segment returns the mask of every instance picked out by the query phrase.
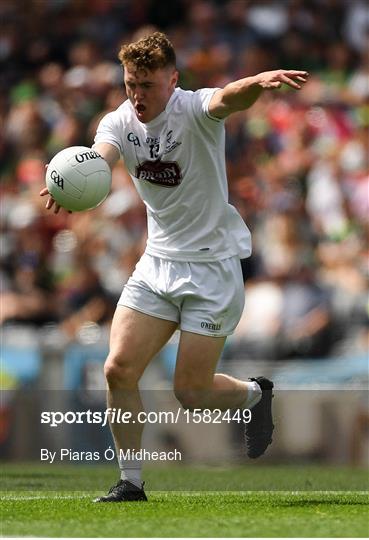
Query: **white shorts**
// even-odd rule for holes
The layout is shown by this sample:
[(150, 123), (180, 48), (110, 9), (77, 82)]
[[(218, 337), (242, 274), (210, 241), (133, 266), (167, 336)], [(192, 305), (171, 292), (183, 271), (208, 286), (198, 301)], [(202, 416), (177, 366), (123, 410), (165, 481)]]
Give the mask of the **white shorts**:
[(245, 295), (240, 261), (238, 255), (221, 261), (207, 262), (192, 262), (172, 261), (149, 255), (144, 253), (124, 288), (118, 304), (126, 306), (155, 317), (177, 322), (181, 330), (209, 336), (226, 336), (233, 333), (240, 319), (244, 307)]

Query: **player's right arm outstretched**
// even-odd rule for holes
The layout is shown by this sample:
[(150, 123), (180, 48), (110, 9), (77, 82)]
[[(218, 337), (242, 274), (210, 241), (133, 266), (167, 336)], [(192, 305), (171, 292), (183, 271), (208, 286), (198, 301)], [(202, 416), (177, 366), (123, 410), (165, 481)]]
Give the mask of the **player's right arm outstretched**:
[(263, 90), (271, 90), (280, 88), (284, 83), (294, 89), (298, 90), (302, 88), (302, 85), (306, 83), (308, 78), (308, 72), (296, 70), (285, 70), (278, 70), (263, 72), (251, 77), (244, 78), (230, 83), (223, 88), (215, 92), (209, 104), (209, 113), (216, 118), (223, 119), (233, 113), (247, 109), (258, 99)]
[[(102, 142), (103, 143), (98, 143), (93, 146), (94, 150), (100, 154), (102, 158), (106, 161), (112, 170), (119, 158), (119, 151), (115, 146), (108, 143)], [(54, 213), (57, 214), (61, 208), (50, 195), (47, 186), (40, 191), (40, 196), (44, 196), (49, 195), (45, 206), (46, 209), (52, 209), (54, 206)]]

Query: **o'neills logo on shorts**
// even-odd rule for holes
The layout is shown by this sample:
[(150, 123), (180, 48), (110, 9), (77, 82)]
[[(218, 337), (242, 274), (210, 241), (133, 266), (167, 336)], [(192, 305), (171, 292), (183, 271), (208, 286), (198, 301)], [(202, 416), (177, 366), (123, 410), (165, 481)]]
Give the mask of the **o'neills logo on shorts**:
[(201, 328), (207, 329), (208, 330), (217, 331), (221, 329), (221, 324), (217, 324), (205, 322), (201, 322)]
[(140, 180), (144, 180), (156, 185), (159, 185), (165, 187), (173, 187), (177, 186), (181, 183), (182, 177), (180, 169), (176, 162), (163, 162), (158, 160), (156, 161), (146, 161), (142, 164), (136, 167), (136, 177)]

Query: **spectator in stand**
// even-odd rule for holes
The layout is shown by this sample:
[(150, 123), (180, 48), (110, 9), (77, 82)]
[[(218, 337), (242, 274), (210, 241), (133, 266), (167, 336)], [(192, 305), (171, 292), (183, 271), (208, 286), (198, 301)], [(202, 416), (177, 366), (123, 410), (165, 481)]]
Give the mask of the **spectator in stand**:
[[(330, 290), (329, 319), (335, 321), (337, 345), (331, 351), (344, 350), (352, 332), (363, 330), (363, 299), (367, 290), (366, 260), (368, 200), (368, 99), (369, 95), (368, 16), (365, 1), (276, 2), (255, 0), (185, 2), (165, 2), (165, 9), (157, 10), (154, 3), (114, 2), (75, 3), (6, 1), (1, 4), (2, 30), (0, 53), (0, 170), (4, 248), (1, 253), (3, 284), (3, 321), (5, 325), (23, 314), (14, 308), (33, 299), (32, 310), (26, 312), (30, 323), (39, 325), (48, 320), (63, 322), (67, 315), (50, 308), (49, 297), (61, 288), (68, 271), (72, 280), (90, 271), (95, 273), (96, 284), (107, 305), (114, 299), (141, 253), (147, 229), (144, 213), (121, 164), (115, 171), (112, 194), (102, 207), (86, 215), (58, 215), (56, 220), (45, 220), (45, 212), (37, 197), (44, 166), (61, 147), (79, 144), (90, 145), (100, 118), (124, 100), (121, 69), (116, 60), (117, 46), (123, 41), (133, 41), (149, 27), (164, 28), (175, 43), (182, 77), (180, 86), (191, 89), (217, 85), (281, 65), (301, 67), (311, 72), (310, 81), (298, 95), (288, 92), (263, 96), (251, 110), (229, 117), (227, 128), (227, 169), (231, 201), (253, 230), (254, 256), (244, 267), (245, 275), (254, 279), (249, 292), (257, 300), (270, 290), (270, 312), (276, 314), (282, 284), (276, 276), (265, 271), (265, 246), (274, 250), (276, 265), (285, 253), (284, 285), (295, 284), (296, 274), (293, 261), (303, 253), (314, 286)], [(284, 222), (289, 213), (299, 247), (274, 245), (275, 235), (272, 224)], [(19, 245), (19, 237), (25, 235), (41, 238), (42, 249), (29, 259), (28, 248)], [(75, 267), (75, 253), (85, 250), (88, 243), (88, 256)], [(108, 320), (109, 306), (100, 320)]]

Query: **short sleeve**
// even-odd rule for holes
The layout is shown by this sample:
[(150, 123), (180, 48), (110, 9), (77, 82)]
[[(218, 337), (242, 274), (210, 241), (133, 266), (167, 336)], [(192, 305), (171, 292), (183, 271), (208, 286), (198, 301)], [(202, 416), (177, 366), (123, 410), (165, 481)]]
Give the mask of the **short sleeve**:
[(219, 88), (203, 88), (192, 93), (188, 109), (190, 124), (195, 133), (196, 133), (202, 137), (206, 137), (209, 142), (213, 141), (215, 145), (219, 143), (219, 137), (223, 135), (224, 129), (224, 120), (216, 118), (209, 113), (209, 104), (212, 97)]
[(192, 100), (192, 111), (194, 116), (197, 121), (206, 123), (210, 121), (212, 123), (218, 123), (223, 124), (223, 120), (212, 116), (209, 112), (209, 104), (211, 99), (214, 94), (220, 88), (203, 88), (193, 93)]
[(123, 151), (122, 144), (119, 132), (119, 130), (116, 123), (115, 112), (111, 112), (104, 116), (100, 122), (98, 126), (94, 140), (94, 144), (105, 142), (111, 144), (117, 148), (122, 155)]

